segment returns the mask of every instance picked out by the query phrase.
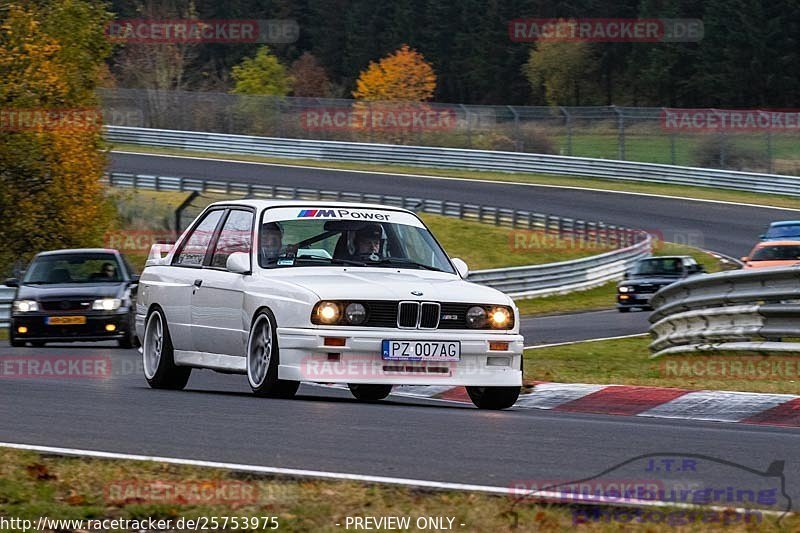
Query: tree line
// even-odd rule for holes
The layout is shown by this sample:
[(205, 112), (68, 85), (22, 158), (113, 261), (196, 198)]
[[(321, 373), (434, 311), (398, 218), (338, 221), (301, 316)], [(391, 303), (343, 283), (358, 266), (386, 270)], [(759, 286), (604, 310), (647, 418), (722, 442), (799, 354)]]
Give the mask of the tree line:
[[(800, 97), (800, 0), (574, 0), (569, 2), (542, 0), (397, 0), (388, 3), (371, 0), (169, 0), (164, 2), (113, 0), (109, 9), (119, 18), (280, 19), (296, 19), (300, 29), (299, 38), (291, 43), (270, 45), (270, 51), (287, 70), (300, 59), (323, 81), (310, 87), (313, 96), (351, 97), (360, 75), (370, 64), (406, 45), (422, 54), (437, 74), (434, 101), (478, 104), (557, 105), (611, 105), (693, 107), (795, 107)], [(160, 59), (169, 75), (154, 79), (154, 45), (128, 45), (117, 48), (110, 61), (111, 71), (120, 86), (229, 91), (234, 87), (233, 68), (258, 54), (259, 44), (196, 44), (173, 51), (172, 57)], [(644, 18), (701, 19), (705, 33), (699, 42), (622, 42), (540, 43), (514, 42), (507, 31), (510, 20), (526, 18)]]

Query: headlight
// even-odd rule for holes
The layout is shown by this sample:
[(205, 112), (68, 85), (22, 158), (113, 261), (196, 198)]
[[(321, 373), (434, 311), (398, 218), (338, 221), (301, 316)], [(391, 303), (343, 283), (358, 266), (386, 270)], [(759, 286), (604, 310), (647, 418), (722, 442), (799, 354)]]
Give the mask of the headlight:
[(341, 312), (338, 303), (327, 301), (321, 301), (316, 305), (312, 316), (315, 320), (311, 321), (315, 323), (328, 324), (335, 324), (340, 320)]
[(468, 309), (466, 315), (466, 322), (468, 327), (473, 328), (480, 328), (484, 327), (486, 323), (487, 315), (486, 310), (482, 307), (477, 306), (473, 306)]
[(38, 311), (39, 307), (37, 302), (32, 300), (15, 300), (13, 303), (13, 311), (16, 312), (21, 313)]
[(108, 311), (115, 310), (120, 308), (122, 303), (121, 299), (105, 298), (103, 299), (99, 299), (94, 301), (92, 305), (92, 310), (104, 310)]
[(345, 309), (345, 317), (348, 323), (352, 325), (359, 325), (363, 324), (366, 320), (367, 316), (366, 309), (364, 305), (360, 303), (349, 303)]
[(623, 293), (634, 292), (633, 287), (627, 286), (622, 286), (618, 287), (618, 292)]
[(489, 315), (490, 320), (493, 327), (498, 328), (505, 328), (509, 324), (511, 320), (511, 316), (510, 312), (507, 308), (503, 307), (497, 307), (492, 309)]

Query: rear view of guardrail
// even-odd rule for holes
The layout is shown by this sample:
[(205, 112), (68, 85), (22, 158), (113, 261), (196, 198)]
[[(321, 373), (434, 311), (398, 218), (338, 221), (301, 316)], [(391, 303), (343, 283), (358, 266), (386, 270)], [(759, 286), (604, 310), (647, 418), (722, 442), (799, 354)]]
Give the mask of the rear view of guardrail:
[(800, 177), (612, 160), (573, 157), (528, 153), (382, 144), (246, 136), (201, 132), (106, 126), (106, 138), (111, 142), (173, 148), (209, 152), (256, 155), (272, 157), (392, 164), (457, 169), (533, 173), (601, 178), (614, 180), (697, 186), (793, 196), (800, 196)]
[(671, 285), (656, 293), (652, 300), (654, 311), (650, 317), (652, 342), (650, 348), (654, 357), (677, 354), (734, 352), (783, 353), (795, 352), (800, 355), (800, 306), (800, 268), (788, 267), (727, 272), (697, 276)]
[(473, 271), (468, 280), (496, 288), (516, 298), (540, 296), (586, 289), (623, 277), (624, 272), (637, 260), (651, 254), (652, 239), (646, 232), (595, 222), (591, 222), (526, 211), (419, 198), (249, 184), (174, 177), (111, 173), (105, 177), (111, 186), (158, 190), (206, 192), (250, 197), (363, 202), (396, 206), (416, 211), (493, 224), (506, 227), (538, 231), (561, 237), (568, 235), (571, 240), (595, 243), (601, 247), (617, 248), (598, 255), (570, 261), (540, 265)]

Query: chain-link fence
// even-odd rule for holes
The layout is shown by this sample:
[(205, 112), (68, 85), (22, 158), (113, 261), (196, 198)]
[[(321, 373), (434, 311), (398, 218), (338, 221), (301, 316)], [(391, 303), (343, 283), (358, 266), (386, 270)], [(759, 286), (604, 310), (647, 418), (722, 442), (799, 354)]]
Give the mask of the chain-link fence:
[(797, 112), (691, 110), (627, 107), (548, 107), (486, 106), (428, 103), (368, 102), (338, 99), (255, 96), (202, 92), (158, 91), (134, 89), (102, 89), (99, 93), (106, 124), (274, 137), (383, 143), (539, 153), (785, 174), (800, 174), (800, 126)]

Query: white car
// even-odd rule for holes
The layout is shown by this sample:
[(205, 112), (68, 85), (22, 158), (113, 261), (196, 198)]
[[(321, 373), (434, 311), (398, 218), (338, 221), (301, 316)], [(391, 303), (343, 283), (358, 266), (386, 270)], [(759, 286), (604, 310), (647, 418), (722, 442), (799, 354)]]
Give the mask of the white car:
[(135, 321), (142, 348), (145, 378), (153, 388), (181, 389), (186, 385), (192, 368), (205, 368), (227, 373), (246, 374), (254, 394), (291, 398), (301, 382), (346, 383), (356, 398), (372, 402), (386, 397), (395, 385), (465, 385), (475, 406), (497, 410), (514, 405), (521, 388), (523, 339), (519, 332), (519, 312), (511, 299), (499, 291), (465, 281), (468, 266), (458, 258), (451, 260), (421, 220), (411, 211), (380, 205), (247, 199), (210, 204), (162, 258), (156, 244), (140, 278)]

